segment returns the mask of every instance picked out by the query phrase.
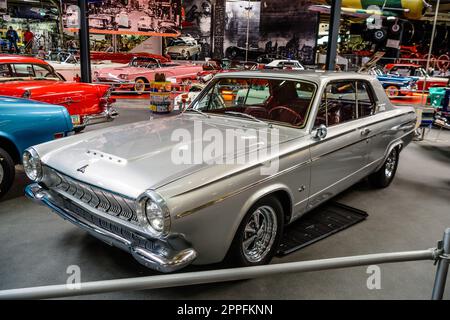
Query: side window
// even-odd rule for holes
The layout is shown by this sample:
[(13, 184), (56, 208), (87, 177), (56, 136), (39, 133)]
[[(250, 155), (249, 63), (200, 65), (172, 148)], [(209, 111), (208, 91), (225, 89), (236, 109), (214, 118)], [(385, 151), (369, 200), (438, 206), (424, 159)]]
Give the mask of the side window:
[(33, 77), (34, 75), (34, 73), (33, 68), (31, 64), (15, 64), (11, 65), (13, 66), (15, 77)]
[(375, 102), (373, 98), (372, 93), (370, 86), (367, 82), (362, 81), (358, 81), (357, 84), (357, 91), (358, 113), (358, 117), (360, 118), (372, 115), (375, 113)]
[(10, 67), (8, 64), (0, 64), (0, 78), (7, 78), (12, 77), (12, 75)]
[(323, 124), (327, 126), (331, 126), (347, 122), (358, 118), (358, 113), (356, 95), (356, 81), (339, 81), (337, 82), (333, 82), (328, 84), (323, 94), (315, 122), (315, 126), (317, 127)]
[(35, 76), (39, 78), (57, 78), (57, 76), (50, 70), (43, 66), (37, 65), (32, 66), (34, 67)]

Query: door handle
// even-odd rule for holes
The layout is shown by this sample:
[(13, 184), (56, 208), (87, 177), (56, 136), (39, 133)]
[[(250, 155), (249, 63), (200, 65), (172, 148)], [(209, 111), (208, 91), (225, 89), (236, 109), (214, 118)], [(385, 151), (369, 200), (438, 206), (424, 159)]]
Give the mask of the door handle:
[(362, 136), (368, 136), (366, 135), (370, 134), (371, 130), (369, 128), (365, 128), (361, 130), (360, 133)]

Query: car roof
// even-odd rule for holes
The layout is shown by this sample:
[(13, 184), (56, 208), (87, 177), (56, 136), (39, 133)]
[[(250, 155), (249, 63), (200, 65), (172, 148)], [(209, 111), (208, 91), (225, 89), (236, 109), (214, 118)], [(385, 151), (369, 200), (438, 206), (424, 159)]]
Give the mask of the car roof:
[(289, 59), (276, 59), (271, 62), (272, 63), (288, 62), (299, 63), (301, 63), (297, 60)]
[(375, 76), (353, 72), (345, 72), (323, 71), (290, 70), (282, 70), (262, 69), (264, 70), (246, 71), (220, 73), (216, 74), (215, 78), (246, 77), (253, 77), (269, 79), (272, 78), (282, 78), (292, 80), (305, 80), (317, 83), (326, 82), (330, 80), (365, 80), (370, 81), (374, 79)]
[(27, 56), (16, 55), (6, 54), (0, 54), (0, 63), (28, 63), (43, 64), (47, 65), (48, 63), (41, 59), (36, 58)]

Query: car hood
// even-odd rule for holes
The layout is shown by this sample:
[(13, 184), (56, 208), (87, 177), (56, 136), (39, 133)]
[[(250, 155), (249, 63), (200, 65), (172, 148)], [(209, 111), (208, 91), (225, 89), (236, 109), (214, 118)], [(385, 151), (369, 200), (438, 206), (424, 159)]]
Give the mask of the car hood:
[(394, 75), (388, 74), (386, 74), (384, 75), (376, 77), (381, 81), (387, 81), (404, 82), (408, 82), (417, 81), (417, 78), (409, 77), (405, 77)]
[[(259, 129), (272, 132), (274, 138), (267, 144), (273, 146), (299, 137), (298, 133), (294, 137), (285, 132), (272, 129), (263, 124), (238, 118), (214, 116), (206, 118), (202, 115), (189, 113), (181, 116), (162, 118), (90, 132), (49, 143), (39, 145), (35, 147), (43, 162), (50, 167), (81, 181), (134, 198), (138, 196), (148, 188), (156, 189), (185, 177), (196, 174), (195, 179), (190, 179), (189, 189), (217, 177), (213, 177), (208, 174), (208, 170), (215, 166), (192, 157), (190, 163), (176, 163), (180, 159), (175, 157), (185, 151), (189, 155), (201, 155), (206, 146), (211, 145), (211, 141), (206, 141), (201, 133), (205, 133), (209, 129), (213, 129), (225, 136), (227, 129)], [(217, 155), (216, 159), (226, 157), (227, 161), (259, 149), (261, 145), (255, 142), (255, 133), (250, 131), (244, 131), (237, 138), (244, 140), (244, 144), (225, 154)], [(223, 165), (223, 175), (230, 174), (230, 171), (240, 170), (252, 163), (246, 163), (241, 165)]]

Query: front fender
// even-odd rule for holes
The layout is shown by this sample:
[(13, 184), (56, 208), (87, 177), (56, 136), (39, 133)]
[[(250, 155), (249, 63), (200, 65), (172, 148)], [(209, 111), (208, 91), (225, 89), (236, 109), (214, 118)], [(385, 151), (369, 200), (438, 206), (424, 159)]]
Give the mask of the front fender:
[(231, 235), (227, 242), (229, 248), (234, 237), (243, 219), (251, 207), (259, 200), (269, 195), (279, 191), (282, 191), (287, 193), (289, 197), (290, 201), (290, 212), (293, 213), (293, 200), (292, 202), (293, 197), (292, 193), (288, 187), (284, 184), (280, 183), (275, 183), (273, 184), (264, 186), (255, 192), (245, 201), (233, 226), (232, 232), (229, 234)]

